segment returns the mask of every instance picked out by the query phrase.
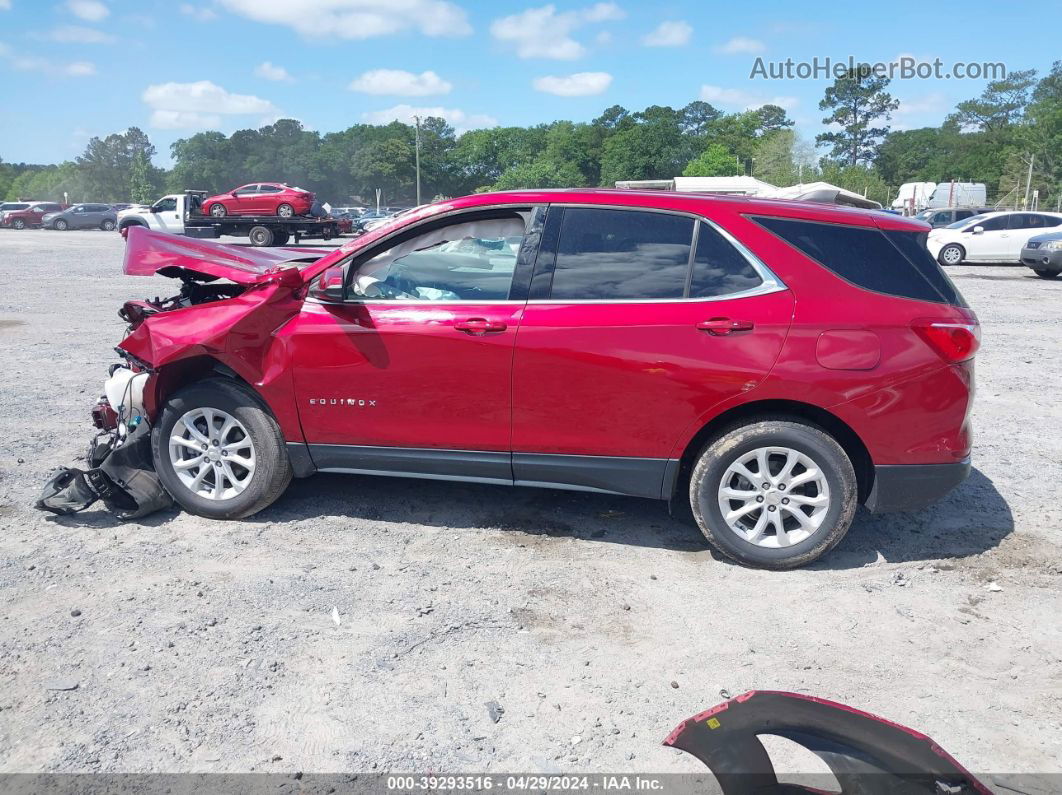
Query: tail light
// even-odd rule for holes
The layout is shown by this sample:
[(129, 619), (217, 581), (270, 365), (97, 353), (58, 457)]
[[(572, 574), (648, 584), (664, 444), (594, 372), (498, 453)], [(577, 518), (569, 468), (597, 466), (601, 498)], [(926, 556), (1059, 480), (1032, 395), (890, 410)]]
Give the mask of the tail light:
[(971, 359), (978, 350), (980, 342), (980, 327), (976, 320), (969, 322), (960, 322), (927, 318), (921, 318), (912, 322), (912, 328), (941, 358), (950, 363), (957, 363)]

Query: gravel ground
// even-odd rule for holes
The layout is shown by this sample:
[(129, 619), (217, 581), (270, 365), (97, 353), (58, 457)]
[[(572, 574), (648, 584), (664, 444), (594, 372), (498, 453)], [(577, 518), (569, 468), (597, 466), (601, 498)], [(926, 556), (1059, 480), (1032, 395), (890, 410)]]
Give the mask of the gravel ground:
[[(87, 418), (123, 329), (115, 311), (125, 298), (172, 293), (172, 281), (121, 276), (122, 240), (113, 233), (0, 232), (0, 666), (0, 772), (150, 771), (697, 771), (699, 763), (659, 744), (680, 720), (749, 688), (794, 690), (845, 702), (925, 731), (973, 771), (1062, 773), (1062, 432), (1062, 284), (1037, 280), (1025, 267), (956, 267), (951, 273), (982, 321), (974, 474), (955, 494), (923, 513), (873, 517), (862, 511), (840, 548), (811, 568), (784, 574), (745, 570), (713, 557), (695, 527), (670, 519), (662, 503), (579, 493), (379, 478), (322, 476), (296, 482), (276, 505), (249, 520), (221, 524), (172, 511), (123, 525), (99, 510), (59, 519), (31, 508), (50, 470), (79, 456), (92, 432)], [(505, 709), (495, 723), (486, 703)], [(790, 753), (790, 769), (807, 763)]]

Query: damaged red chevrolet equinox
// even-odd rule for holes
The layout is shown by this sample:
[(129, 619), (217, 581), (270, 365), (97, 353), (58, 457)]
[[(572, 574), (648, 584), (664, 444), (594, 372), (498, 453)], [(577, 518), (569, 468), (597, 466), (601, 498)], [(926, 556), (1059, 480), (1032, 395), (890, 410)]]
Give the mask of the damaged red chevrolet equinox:
[(155, 469), (165, 489), (184, 510), (221, 520), (248, 516), (275, 502), (292, 479), (318, 472), (373, 474), (592, 491), (689, 503), (700, 530), (719, 551), (745, 565), (784, 570), (812, 561), (840, 543), (860, 503), (875, 511), (911, 510), (939, 498), (965, 479), (970, 467), (973, 360), (979, 337), (978, 320), (926, 249), (927, 225), (888, 214), (810, 203), (626, 191), (574, 190), (481, 194), (422, 207), (336, 250), (252, 249), (198, 241), (132, 228), (127, 241), (126, 273), (176, 277), (184, 286), (172, 300), (125, 304), (130, 330), (119, 349), (127, 364), (116, 368), (107, 387), (119, 426), (148, 421)]

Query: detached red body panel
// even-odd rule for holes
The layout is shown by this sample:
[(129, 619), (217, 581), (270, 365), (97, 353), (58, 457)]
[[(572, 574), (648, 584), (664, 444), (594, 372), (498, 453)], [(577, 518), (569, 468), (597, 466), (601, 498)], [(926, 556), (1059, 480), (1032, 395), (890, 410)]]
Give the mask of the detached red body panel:
[(691, 754), (710, 768), (725, 795), (741, 795), (773, 791), (821, 793), (825, 790), (792, 784), (781, 785), (759, 735), (781, 736), (806, 748), (823, 760), (845, 792), (858, 792), (873, 795), (898, 792), (931, 794), (943, 792), (989, 795), (990, 790), (928, 736), (907, 727), (836, 702), (795, 693), (771, 691), (749, 691), (681, 722), (663, 743)]

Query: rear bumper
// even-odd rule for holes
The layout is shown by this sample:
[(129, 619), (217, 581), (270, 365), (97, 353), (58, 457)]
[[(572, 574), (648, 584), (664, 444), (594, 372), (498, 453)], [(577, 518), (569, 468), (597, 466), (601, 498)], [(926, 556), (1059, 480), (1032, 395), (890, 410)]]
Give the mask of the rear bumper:
[(965, 480), (971, 470), (971, 461), (969, 457), (959, 462), (946, 464), (912, 465), (886, 465), (876, 466), (874, 484), (866, 501), (866, 506), (871, 512), (880, 513), (915, 510), (922, 508), (940, 499)]

